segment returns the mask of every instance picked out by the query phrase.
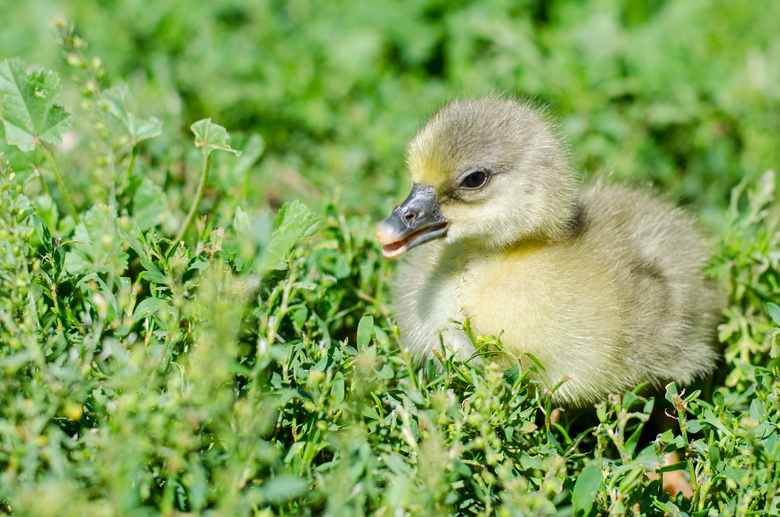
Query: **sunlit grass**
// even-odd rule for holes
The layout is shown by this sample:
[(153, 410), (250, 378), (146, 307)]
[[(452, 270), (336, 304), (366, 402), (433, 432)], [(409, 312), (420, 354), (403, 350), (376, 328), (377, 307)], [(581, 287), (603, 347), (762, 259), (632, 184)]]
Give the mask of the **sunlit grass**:
[[(344, 11), (345, 38), (335, 37), (338, 24), (295, 2), (283, 13), (243, 5), (213, 13), (200, 6), (186, 19), (125, 2), (117, 9), (170, 22), (148, 61), (149, 77), (121, 75), (130, 58), (102, 35), (113, 27), (120, 42), (135, 29), (88, 22), (79, 29), (106, 43), (96, 53), (62, 21), (58, 28), (65, 60), (54, 72), (22, 68), (24, 78), (50, 86), (62, 75), (64, 99), (51, 87), (16, 97), (3, 87), (0, 190), (0, 512), (16, 515), (267, 515), (271, 514), (386, 515), (772, 515), (780, 512), (778, 464), (780, 425), (778, 333), (780, 292), (780, 228), (775, 174), (758, 167), (779, 157), (762, 135), (776, 125), (777, 105), (741, 83), (694, 75), (707, 63), (733, 63), (728, 54), (690, 55), (690, 69), (680, 71), (663, 54), (642, 66), (653, 40), (667, 50), (686, 49), (686, 41), (658, 36), (701, 14), (702, 5), (671, 2), (645, 12), (584, 10), (567, 1), (528, 15), (535, 27), (506, 33), (505, 6), (454, 8), (412, 19), (404, 32), (391, 32), (394, 16), (387, 5)], [(403, 141), (444, 96), (505, 84), (554, 103), (577, 158), (590, 166), (613, 164), (630, 177), (629, 163), (644, 163), (645, 175), (716, 217), (711, 274), (728, 286), (730, 294), (719, 335), (724, 353), (720, 369), (703, 392), (672, 385), (652, 399), (635, 393), (616, 394), (590, 410), (557, 412), (530, 370), (478, 368), (449, 360), (419, 366), (398, 345), (400, 332), (387, 308), (394, 272), (373, 241), (374, 222), (362, 214), (387, 212), (406, 178), (400, 173)], [(160, 54), (185, 33), (210, 25), (224, 39), (232, 26), (241, 35), (260, 14), (268, 15), (263, 35), (291, 45), (247, 63), (207, 31), (194, 55), (176, 55), (180, 83), (164, 82)], [(664, 470), (682, 470), (690, 478), (694, 497), (670, 496), (646, 473), (661, 471), (664, 454), (676, 450), (683, 461)], [(755, 16), (756, 6), (742, 10), (731, 32), (721, 32), (717, 13), (695, 30), (701, 42), (718, 29), (727, 42)], [(232, 78), (241, 64), (278, 73), (231, 86), (215, 77), (214, 66)], [(593, 34), (633, 43), (610, 58), (583, 44)], [(39, 113), (41, 105), (65, 107), (21, 132), (8, 128), (21, 112)], [(767, 66), (778, 49), (761, 45), (762, 32), (739, 44), (756, 46), (750, 67)], [(658, 436), (649, 415), (664, 404), (681, 426)], [(508, 48), (544, 49), (549, 58), (521, 67)], [(672, 91), (650, 72), (671, 74), (681, 72)], [(380, 52), (360, 27), (376, 21)], [(67, 127), (53, 131), (71, 112), (75, 129), (57, 146)], [(198, 147), (243, 150), (243, 155), (199, 153)], [(296, 31), (307, 19), (327, 37)], [(619, 60), (633, 73), (620, 77)], [(473, 84), (480, 73), (493, 82)], [(386, 68), (372, 66), (378, 54)]]

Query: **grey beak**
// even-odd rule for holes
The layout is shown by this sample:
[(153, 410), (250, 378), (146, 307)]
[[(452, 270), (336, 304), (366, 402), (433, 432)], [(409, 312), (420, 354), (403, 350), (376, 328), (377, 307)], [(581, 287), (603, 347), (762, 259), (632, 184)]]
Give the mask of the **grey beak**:
[(383, 245), (383, 255), (390, 258), (396, 258), (412, 248), (443, 236), (446, 232), (447, 227), (432, 187), (421, 184), (415, 184), (406, 200), (400, 205), (394, 208), (392, 215), (385, 220), (378, 226), (376, 234), (378, 242)]

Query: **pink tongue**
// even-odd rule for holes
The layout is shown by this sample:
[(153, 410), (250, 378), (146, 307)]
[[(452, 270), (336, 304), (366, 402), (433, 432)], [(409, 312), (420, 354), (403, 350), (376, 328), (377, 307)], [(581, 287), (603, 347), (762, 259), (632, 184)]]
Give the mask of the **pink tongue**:
[(382, 250), (384, 256), (391, 258), (395, 258), (403, 254), (405, 252), (398, 253), (398, 251), (405, 247), (409, 240), (410, 240), (410, 236), (403, 239), (383, 245)]

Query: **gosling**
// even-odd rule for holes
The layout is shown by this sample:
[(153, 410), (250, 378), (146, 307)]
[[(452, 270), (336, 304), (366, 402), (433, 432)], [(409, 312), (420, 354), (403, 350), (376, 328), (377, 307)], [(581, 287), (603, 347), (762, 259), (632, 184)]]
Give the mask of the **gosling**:
[[(403, 333), (402, 344), (423, 360), (446, 352), (466, 361), (487, 357), (507, 367), (519, 361), (524, 368), (534, 367), (532, 356), (544, 366), (536, 374), (550, 389), (560, 383), (552, 401), (567, 406), (584, 406), (645, 383), (659, 389), (671, 380), (684, 385), (712, 371), (716, 362), (715, 331), (721, 308), (720, 291), (701, 273), (708, 260), (703, 238), (691, 217), (647, 192), (599, 181), (580, 187), (553, 126), (530, 105), (501, 97), (454, 101), (430, 118), (407, 147), (406, 162), (412, 178), (411, 193), (376, 230), (384, 257), (396, 258), (425, 243), (424, 248), (410, 253), (397, 278), (393, 307)], [(499, 336), (504, 350), (477, 350), (460, 325), (467, 320), (478, 335)]]

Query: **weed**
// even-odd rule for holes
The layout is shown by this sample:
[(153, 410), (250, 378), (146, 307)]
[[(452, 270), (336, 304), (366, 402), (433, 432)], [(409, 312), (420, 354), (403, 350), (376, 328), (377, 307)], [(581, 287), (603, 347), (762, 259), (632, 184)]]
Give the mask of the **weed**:
[[(667, 386), (665, 396), (648, 397), (641, 391), (614, 395), (589, 411), (556, 413), (543, 387), (517, 365), (506, 372), (489, 363), (482, 369), (445, 357), (420, 365), (398, 346), (400, 332), (386, 306), (392, 271), (373, 241), (371, 223), (352, 214), (359, 203), (374, 205), (398, 187), (397, 180), (378, 180), (378, 170), (395, 171), (402, 140), (419, 117), (385, 98), (404, 89), (391, 77), (406, 62), (411, 75), (406, 80), (425, 93), (415, 102), (430, 107), (442, 95), (442, 80), (459, 87), (472, 84), (468, 74), (499, 73), (510, 49), (540, 50), (529, 43), (533, 31), (552, 61), (574, 59), (550, 41), (563, 41), (564, 48), (597, 32), (603, 39), (627, 37), (636, 45), (624, 53), (624, 68), (640, 68), (638, 84), (624, 78), (602, 86), (614, 97), (592, 128), (573, 133), (584, 141), (589, 165), (615, 149), (603, 135), (622, 134), (625, 123), (645, 133), (616, 154), (619, 164), (645, 151), (658, 160), (657, 179), (690, 197), (713, 175), (702, 170), (713, 164), (727, 179), (714, 181), (700, 197), (710, 203), (706, 208), (720, 211), (716, 193), (729, 190), (741, 169), (754, 169), (766, 149), (761, 109), (743, 119), (734, 115), (726, 89), (712, 92), (712, 77), (690, 78), (694, 71), (679, 70), (691, 87), (663, 103), (653, 71), (672, 65), (662, 58), (656, 69), (642, 67), (653, 32), (683, 25), (703, 8), (670, 1), (655, 12), (575, 16), (582, 8), (559, 2), (539, 8), (533, 25), (514, 33), (506, 23), (480, 23), (492, 16), (477, 5), (455, 8), (429, 4), (403, 31), (359, 31), (362, 20), (393, 24), (397, 14), (382, 1), (372, 11), (346, 10), (346, 39), (318, 38), (313, 30), (260, 65), (270, 78), (231, 93), (209, 68), (180, 75), (177, 101), (188, 105), (182, 114), (160, 109), (157, 118), (134, 107), (135, 86), (151, 89), (150, 82), (111, 85), (111, 72), (123, 68), (122, 53), (114, 48), (116, 64), (93, 55), (87, 43), (63, 19), (56, 24), (70, 80), (62, 82), (79, 107), (71, 113), (59, 104), (60, 80), (56, 71), (31, 69), (17, 58), (0, 63), (0, 511), (14, 515), (777, 515), (780, 357), (780, 239), (774, 173), (743, 180), (733, 188), (710, 273), (731, 287), (720, 338), (725, 349), (722, 367), (709, 390)], [(246, 31), (245, 17), (268, 20), (262, 38), (296, 34), (305, 3), (263, 8), (218, 8), (219, 31)], [(564, 110), (589, 102), (584, 94), (599, 79), (577, 61), (556, 78), (551, 64), (503, 71), (541, 96), (540, 77), (551, 77), (551, 99), (564, 83), (579, 92)], [(245, 105), (262, 107), (247, 115), (252, 126), (263, 112), (278, 117), (261, 123), (273, 154), (256, 167), (265, 149), (261, 138), (244, 134), (227, 144), (228, 131), (206, 118), (192, 124), (195, 147), (179, 119), (208, 108), (240, 126)], [(293, 192), (322, 192), (328, 167), (366, 171), (338, 194), (312, 207), (274, 194), (283, 183)], [(690, 164), (691, 180), (675, 185), (674, 163), (697, 152), (703, 140), (737, 125), (727, 142), (743, 140), (748, 156), (738, 167), (736, 144), (707, 150)], [(154, 9), (136, 13), (159, 22), (166, 46), (205, 22)], [(646, 474), (683, 471), (692, 484), (693, 497), (671, 496)], [(721, 102), (700, 121), (680, 108), (692, 93)], [(654, 433), (650, 413), (667, 402), (680, 430)], [(309, 76), (323, 67), (345, 72), (344, 84), (320, 73), (320, 84)], [(389, 71), (362, 78), (367, 62), (383, 61)], [(169, 60), (145, 63), (158, 83)], [(377, 114), (397, 109), (408, 118), (393, 123)], [(361, 146), (371, 140), (379, 148), (371, 165)], [(331, 106), (353, 106), (333, 124)], [(670, 49), (687, 49), (687, 43), (672, 37), (663, 44)], [(682, 461), (663, 466), (664, 454), (676, 450)], [(218, 54), (232, 68), (241, 51)], [(275, 175), (259, 187), (250, 171)], [(587, 19), (582, 33), (569, 32), (574, 19)], [(223, 89), (214, 98), (202, 71)], [(581, 48), (595, 62), (601, 44)], [(357, 147), (348, 142), (358, 131), (369, 131)], [(772, 47), (750, 58), (768, 63)], [(473, 336), (476, 342), (501, 345), (492, 337)], [(373, 97), (365, 92), (382, 83), (385, 92)], [(565, 127), (592, 127), (567, 117)], [(138, 94), (159, 108), (154, 92)], [(739, 22), (747, 24), (754, 12), (746, 7)], [(676, 138), (699, 126), (693, 139)]]

